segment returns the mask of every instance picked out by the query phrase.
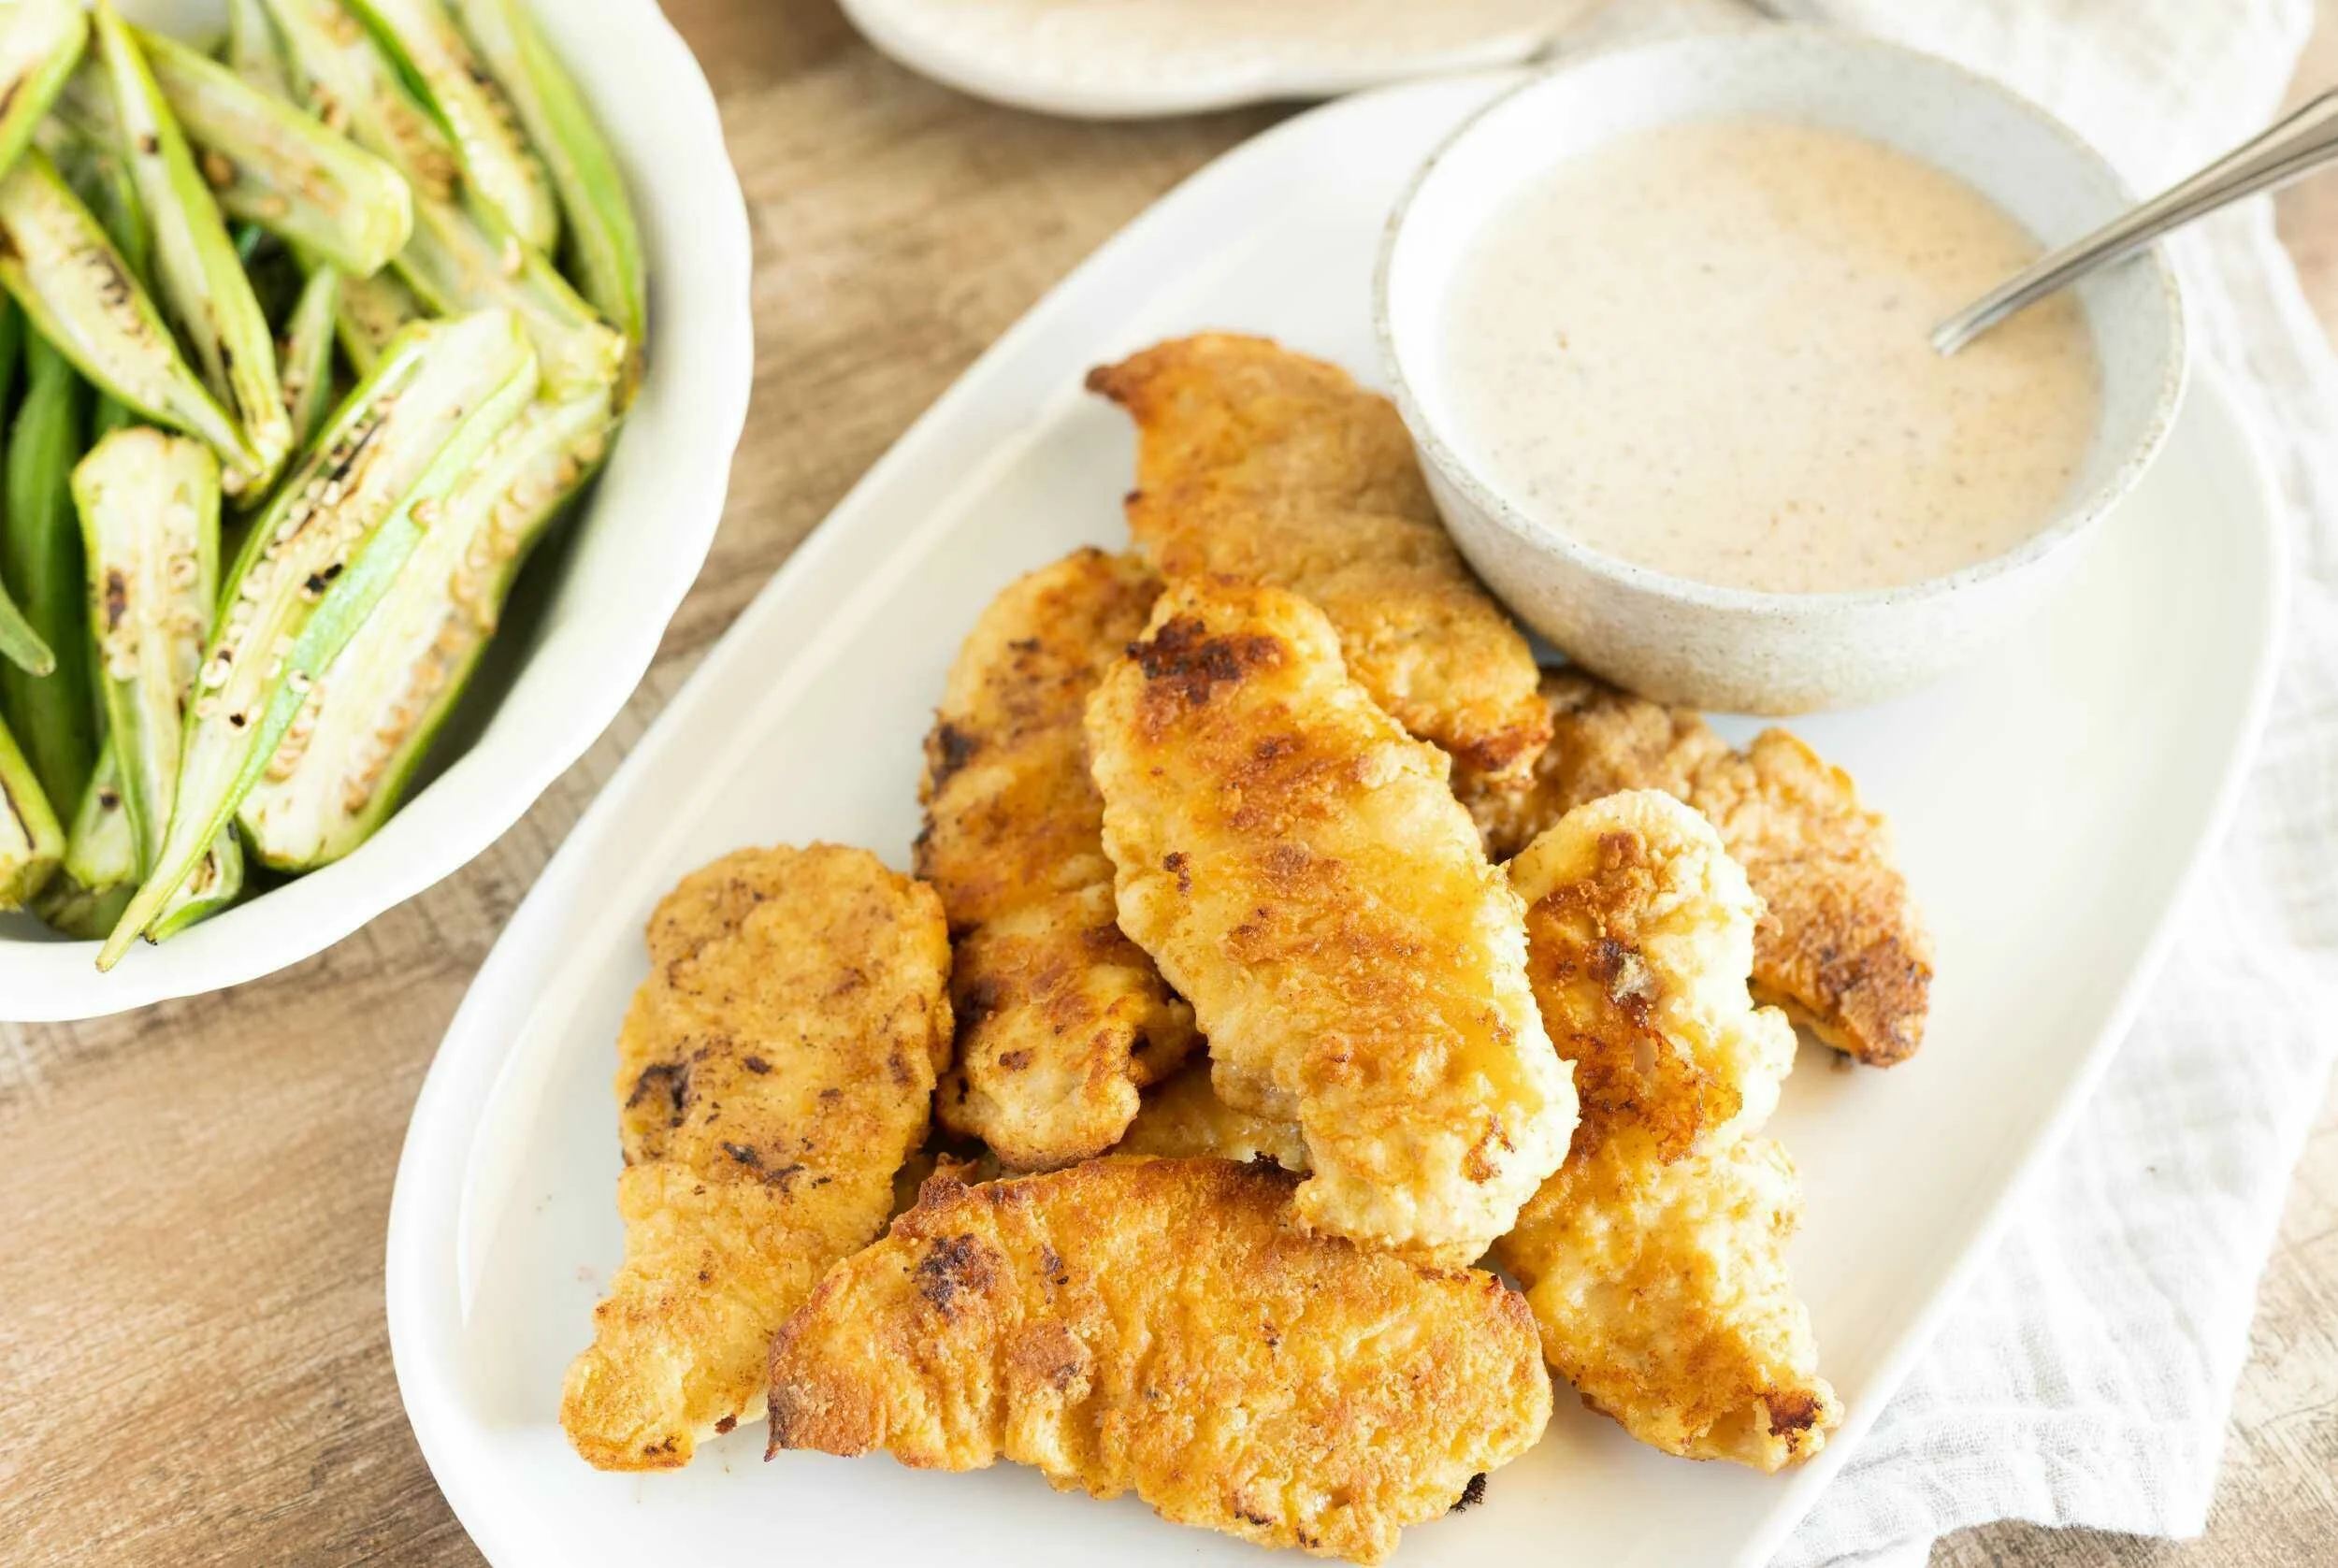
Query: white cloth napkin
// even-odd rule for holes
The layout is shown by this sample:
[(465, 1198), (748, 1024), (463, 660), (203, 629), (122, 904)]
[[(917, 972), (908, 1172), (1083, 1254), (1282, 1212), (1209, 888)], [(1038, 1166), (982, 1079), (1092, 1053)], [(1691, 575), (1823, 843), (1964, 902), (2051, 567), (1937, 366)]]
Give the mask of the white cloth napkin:
[[(1773, 1565), (1917, 1568), (1941, 1533), (2001, 1518), (2175, 1537), (2203, 1529), (2260, 1275), (2295, 1162), (2338, 1054), (2338, 367), (2276, 239), (2269, 202), (2261, 197), (2177, 239), (2198, 354), (2231, 390), (2272, 460), (2288, 509), (2295, 577), (2284, 669), (2267, 736), (2236, 827), (2194, 897), (2143, 1014), (2064, 1150), (1876, 1427)], [(1948, 55), (2003, 79), (2079, 127), (2148, 193), (2250, 135), (2273, 118), (2312, 22), (2306, 0), (1808, 0), (1797, 8)]]

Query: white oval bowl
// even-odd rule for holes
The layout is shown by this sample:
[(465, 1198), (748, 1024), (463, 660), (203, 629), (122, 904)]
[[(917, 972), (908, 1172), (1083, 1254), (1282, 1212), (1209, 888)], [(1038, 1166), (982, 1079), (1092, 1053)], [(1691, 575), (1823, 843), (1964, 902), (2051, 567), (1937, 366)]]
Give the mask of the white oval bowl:
[[(282, 885), (158, 946), (138, 945), (108, 974), (94, 970), (95, 943), (63, 941), (27, 914), (0, 915), (0, 1019), (36, 1021), (90, 1017), (247, 982), (312, 956), (459, 869), (492, 844), (608, 726), (647, 669), (666, 626), (697, 576), (719, 522), (752, 381), (751, 249), (745, 209), (710, 90), (694, 58), (653, 0), (537, 0), (536, 16), (585, 94), (624, 169), (641, 224), (650, 283), (651, 324), (645, 381), (595, 491), (524, 578), (515, 610), (448, 730), (451, 752), (464, 730), (476, 730), (467, 747), (426, 765), (435, 775), (366, 844), (339, 863)], [(216, 24), (218, 5), (152, 0), (128, 9), (195, 38)]]
[(2179, 406), (2186, 364), (2182, 308), (2172, 270), (2155, 251), (2103, 270), (2076, 287), (2102, 371), (2103, 406), (2097, 434), (2063, 506), (2041, 531), (2012, 551), (1957, 572), (1904, 587), (1828, 594), (1774, 594), (1722, 587), (1668, 575), (1595, 550), (1524, 511), (1489, 479), (1450, 410), (1441, 338), (1453, 272), (1486, 219), (1557, 163), (1634, 131), (1685, 119), (1762, 116), (1837, 128), (1905, 151), (1974, 185), (2050, 246), (2073, 238), (2132, 205), (2133, 196), (2106, 161), (2065, 125), (2004, 87), (1932, 55), (1829, 29), (1780, 26), (1675, 40), (1610, 51), (1532, 79), (1465, 123), (1425, 165), (1388, 225), (1376, 282), (1376, 324), (1388, 375), (1450, 532), (1476, 569), (1522, 618), (1579, 663), (1652, 698), (1711, 709), (1778, 715), (1862, 704), (1907, 690), (1970, 660), (2039, 607), (2083, 556), (2087, 540), (2156, 455)]

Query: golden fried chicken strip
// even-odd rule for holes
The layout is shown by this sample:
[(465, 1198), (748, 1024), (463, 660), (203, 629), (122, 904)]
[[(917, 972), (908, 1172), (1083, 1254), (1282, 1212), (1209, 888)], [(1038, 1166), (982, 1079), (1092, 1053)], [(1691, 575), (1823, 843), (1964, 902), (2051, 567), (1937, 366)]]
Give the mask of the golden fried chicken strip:
[(1091, 370), (1087, 384), (1127, 410), (1139, 428), (1138, 490), (1128, 500), (1129, 525), (1139, 548), (1166, 578), (1216, 575), (1291, 589), (1317, 602), (1335, 626), (1350, 672), (1408, 732), (1437, 744), (1490, 779), (1520, 781), (1549, 733), (1548, 714), (1535, 698), (1536, 668), (1527, 643), (1461, 559), (1432, 504), (1407, 434), (1393, 407), (1337, 367), (1254, 337), (1206, 333), (1157, 345), (1118, 365)]
[(1111, 869), (1101, 845), (1101, 802), (1089, 777), (1082, 729), (1084, 703), (1103, 670), (1142, 629), (1160, 583), (1136, 560), (1085, 548), (1009, 585), (986, 610), (960, 651), (929, 742), (921, 794), (928, 824), (917, 843), (917, 870), (939, 891), (957, 941), (952, 992), (959, 1023), (957, 1063), (943, 1082), (938, 1115), (951, 1131), (982, 1139), (1010, 1166), (1032, 1171), (1072, 1163), (1109, 1148), (1137, 1112), (1139, 1088), (1176, 1067), (1194, 1045), (1191, 1009), (1170, 994), (1149, 958), (1117, 928)]
[(1567, 1071), (1551, 1048), (1526, 981), (1522, 907), (1449, 788), (1447, 757), (1402, 731), (1345, 672), (1335, 636), (1321, 610), (1287, 591), (1191, 579), (1164, 592), (1144, 639), (1107, 672), (1088, 707), (1090, 763), (1104, 801), (1104, 843), (1117, 868), (1119, 922), (1195, 1008), (1220, 1096), (1237, 1110), (1299, 1123), (1313, 1169), (1295, 1203), (1306, 1225), (1433, 1262), (1474, 1262), (1564, 1157), (1576, 1111)]
[(1003, 1458), (1040, 1468), (1054, 1486), (1108, 1498), (1132, 1489), (1169, 1520), (1368, 1563), (1389, 1556), (1403, 1527), (1438, 1518), (1478, 1476), (1515, 1460), (1540, 1436), (1551, 1403), (1531, 1317), (1516, 1292), (1485, 1272), (1423, 1268), (1289, 1224), (1290, 1175), (1261, 1165), (1113, 1157), (1058, 1172), (969, 1187), (937, 1179), (884, 1241), (833, 1269), (773, 1343), (771, 1364), (771, 1447), (855, 1455), (884, 1448), (908, 1465), (966, 1471)]
[(1710, 823), (1668, 794), (1638, 790), (1607, 797), (1569, 813), (1510, 863), (1509, 873), (1526, 902), (1531, 977), (1552, 1041), (1575, 1065), (1584, 1113), (1565, 1167), (1532, 1200), (1494, 1256), (1527, 1289), (1552, 1368), (1639, 1440), (1684, 1457), (1730, 1459), (1768, 1472), (1818, 1451), (1841, 1412), (1819, 1374), (1806, 1310), (1792, 1289), (1782, 1254), (1801, 1207), (1793, 1166), (1774, 1141), (1755, 1135), (1794, 1060), (1793, 1031), (1778, 1011), (1754, 1008), (1746, 991), (1759, 902)]
[(1114, 1153), (1171, 1158), (1213, 1158), (1243, 1162), (1263, 1158), (1293, 1173), (1306, 1173), (1309, 1166), (1306, 1144), (1295, 1123), (1238, 1111), (1226, 1104), (1213, 1089), (1206, 1062), (1187, 1067), (1146, 1093), (1141, 1109)]
[(569, 1368), (560, 1418), (578, 1452), (599, 1469), (651, 1470), (686, 1465), (706, 1430), (725, 1431), (760, 1407), (769, 1339), (833, 1262), (867, 1244), (891, 1214), (894, 1173), (925, 1137), (936, 1074), (949, 1052), (948, 944), (939, 899), (859, 849), (819, 846), (738, 851), (686, 877), (658, 906), (647, 927), (652, 972), (637, 993), (620, 1033), (617, 1085), (626, 1167), (617, 1188), (627, 1255), (596, 1315), (595, 1342)]
[(1930, 942), (1893, 856), (1888, 823), (1861, 805), (1853, 780), (1782, 729), (1766, 730), (1743, 752), (1735, 751), (1689, 709), (1671, 709), (1623, 692), (1576, 669), (1548, 674), (1542, 690), (1554, 720), (1554, 738), (1537, 763), (1531, 789), (1459, 775), (1457, 784), (1497, 859), (1509, 856), (1574, 807), (1624, 789), (1654, 788), (1685, 799), (1710, 818), (1767, 906), (1756, 932), (1753, 984), (1757, 999), (1783, 1009), (1829, 1045), (1870, 1065), (1889, 1065), (1909, 1057), (1922, 1042), (1931, 982)]

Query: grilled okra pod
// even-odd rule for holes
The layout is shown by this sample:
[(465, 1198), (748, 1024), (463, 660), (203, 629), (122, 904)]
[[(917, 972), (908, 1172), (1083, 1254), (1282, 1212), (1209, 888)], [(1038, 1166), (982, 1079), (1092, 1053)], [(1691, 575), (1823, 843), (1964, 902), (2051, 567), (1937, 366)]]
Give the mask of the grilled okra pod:
[(0, 572), (56, 658), (52, 673), (37, 679), (14, 669), (0, 669), (0, 705), (50, 801), (68, 804), (78, 800), (90, 776), (97, 745), (90, 680), (90, 630), (83, 586), (82, 546), (70, 492), (70, 473), (83, 448), (88, 398), (81, 378), (55, 349), (36, 338), (28, 346), (27, 389), (10, 429), (6, 456), (6, 523), (0, 530)]
[(343, 279), (335, 329), (342, 351), (360, 377), (369, 372), (381, 354), (406, 326), (427, 318), (428, 311), (394, 270), (385, 270), (371, 277)]
[(333, 353), (344, 284), (341, 274), (330, 266), (312, 267), (288, 318), (278, 350), (280, 372), (295, 450), (304, 449), (328, 409), (333, 383)]
[(258, 461), (256, 467), (223, 478), (232, 491), (264, 493), (291, 453), (290, 424), (277, 375), (272, 333), (208, 182), (138, 45), (109, 0), (98, 0), (94, 15), (97, 48), (123, 134), (123, 143), (153, 244), (153, 280), (209, 389), (229, 409)]
[(599, 319), (537, 249), (527, 244), (490, 204), (469, 192), (455, 151), (428, 111), (413, 99), (365, 29), (339, 0), (267, 0), (289, 48), (295, 70), (325, 120), (393, 165), (406, 177), (413, 197), (413, 229), (396, 267), (428, 309), (440, 315), (491, 309), (509, 309), (523, 322), (535, 344), (546, 386), (561, 396), (618, 378), (626, 352), (624, 337)]
[(275, 869), (305, 871), (337, 860), (363, 843), (399, 804), (411, 776), (463, 690), (491, 636), (517, 567), (546, 526), (598, 468), (614, 427), (607, 388), (561, 402), (537, 402), (507, 426), (477, 467), (446, 496), (443, 508), (390, 591), (315, 684), (261, 781), (245, 799), (238, 819), (257, 857)]
[(74, 73), (85, 50), (90, 26), (79, 0), (19, 0), (0, 25), (0, 172), (5, 172), (32, 143), (34, 134)]
[(483, 68), (440, 0), (352, 0), (391, 58), (421, 90), (425, 101), (450, 137), (469, 187), (493, 205), (515, 234), (539, 251), (551, 254), (560, 233), (559, 210), (545, 167), (529, 145), (512, 107), (492, 75)]
[(198, 672), (170, 822), (157, 861), (99, 956), (108, 969), (139, 933), (150, 932), (272, 760), (315, 681), (361, 626), (442, 508), (444, 495), (536, 393), (537, 363), (516, 321), (507, 312), (486, 311), (447, 323), (419, 324), (401, 336), (327, 423), (302, 461), (253, 524), (231, 575), (225, 606)]
[(0, 724), (0, 910), (21, 909), (46, 886), (54, 873), (65, 850), (64, 833), (30, 767), (4, 722)]
[(226, 471), (255, 475), (265, 467), (238, 426), (180, 357), (170, 332), (130, 266), (43, 153), (30, 149), (0, 181), (0, 282), (23, 309), (32, 327), (62, 351), (94, 384), (151, 421), (199, 437), (213, 448)]
[(137, 30), (136, 36), (167, 106), (199, 152), (198, 166), (225, 214), (258, 225), (353, 275), (368, 276), (386, 265), (404, 245), (411, 227), (411, 205), (405, 180), (391, 165), (326, 127), (290, 102), (253, 86), (225, 67), (164, 36)]
[(576, 86), (522, 0), (458, 0), (462, 22), (482, 59), (502, 86), (551, 177), (563, 207), (569, 265), (582, 294), (628, 339), (628, 364), (617, 396), (620, 410), (628, 401), (638, 379), (647, 327), (645, 268), (638, 228), (619, 166)]

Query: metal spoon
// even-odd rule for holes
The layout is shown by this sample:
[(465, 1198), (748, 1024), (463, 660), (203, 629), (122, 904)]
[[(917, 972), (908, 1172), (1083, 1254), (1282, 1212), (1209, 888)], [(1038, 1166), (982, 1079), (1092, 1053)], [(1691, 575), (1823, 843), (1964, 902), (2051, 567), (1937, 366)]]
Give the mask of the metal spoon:
[(2338, 157), (2338, 90), (2319, 94), (2266, 131), (2167, 191), (2086, 236), (2052, 252), (1940, 324), (1928, 339), (1937, 352), (1947, 356), (2020, 309), (2106, 265), (2129, 255), (2172, 230), (2242, 197), (2287, 183)]

